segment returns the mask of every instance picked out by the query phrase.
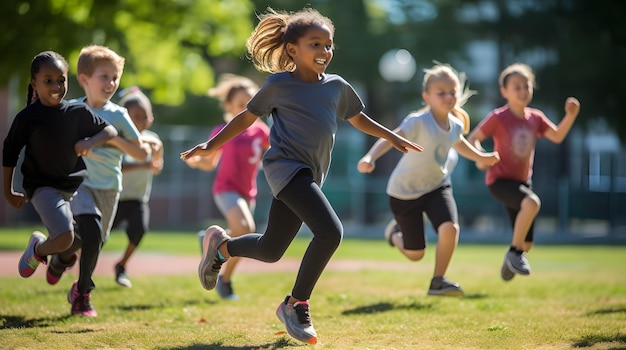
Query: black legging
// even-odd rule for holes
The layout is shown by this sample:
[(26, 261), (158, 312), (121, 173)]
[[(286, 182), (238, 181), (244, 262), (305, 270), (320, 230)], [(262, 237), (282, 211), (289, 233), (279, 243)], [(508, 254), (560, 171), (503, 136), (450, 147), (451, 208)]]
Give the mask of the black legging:
[(308, 300), (316, 283), (331, 257), (341, 242), (343, 233), (343, 227), (336, 213), (319, 187), (314, 181), (309, 170), (305, 169), (300, 171), (278, 195), (272, 202), (270, 209), (267, 229), (264, 234), (254, 233), (248, 234), (231, 239), (227, 244), (228, 251), (232, 256), (247, 257), (266, 262), (275, 262), (280, 259), (297, 234), (303, 222), (308, 226), (313, 233), (313, 237), (304, 255), (291, 295), (298, 300)]
[(92, 279), (92, 276), (98, 261), (99, 255), (103, 244), (102, 237), (101, 217), (91, 214), (86, 214), (74, 217), (76, 222), (75, 227), (76, 235), (72, 246), (62, 253), (59, 254), (63, 260), (68, 261), (73, 253), (81, 249), (79, 265), (79, 277), (77, 286), (77, 290), (81, 293), (87, 293), (95, 288), (95, 284)]

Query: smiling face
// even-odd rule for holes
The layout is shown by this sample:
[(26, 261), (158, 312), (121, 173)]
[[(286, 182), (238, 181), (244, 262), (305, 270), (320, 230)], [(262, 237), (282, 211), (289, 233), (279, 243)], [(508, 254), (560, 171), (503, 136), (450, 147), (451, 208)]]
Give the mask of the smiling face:
[(296, 43), (287, 43), (287, 51), (294, 61), (296, 68), (293, 73), (294, 77), (300, 80), (309, 81), (318, 81), (333, 58), (333, 42), (332, 31), (325, 25), (313, 25), (298, 39)]
[(31, 85), (36, 92), (39, 100), (45, 106), (51, 107), (59, 105), (66, 94), (67, 90), (67, 67), (59, 60), (45, 62), (40, 66), (39, 70), (31, 81)]
[(87, 104), (92, 107), (97, 108), (101, 108), (114, 95), (120, 84), (121, 73), (116, 65), (111, 62), (103, 61), (98, 64), (90, 77), (85, 74), (79, 74), (79, 80), (87, 96)]

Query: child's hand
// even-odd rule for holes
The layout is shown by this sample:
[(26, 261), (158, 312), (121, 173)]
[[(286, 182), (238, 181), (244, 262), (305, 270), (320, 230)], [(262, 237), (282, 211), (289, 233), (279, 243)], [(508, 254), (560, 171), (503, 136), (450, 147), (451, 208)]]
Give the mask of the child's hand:
[(368, 154), (359, 161), (357, 166), (357, 170), (362, 173), (371, 173), (375, 168), (375, 163)]
[(575, 117), (578, 115), (580, 108), (580, 102), (574, 97), (568, 97), (566, 100), (565, 105), (565, 109), (566, 115), (571, 115)]
[(413, 150), (419, 152), (423, 152), (423, 147), (415, 143), (410, 141), (399, 135), (393, 132), (392, 133), (394, 137), (390, 137), (388, 140), (392, 145), (396, 149), (404, 153), (408, 153), (409, 150)]
[(28, 200), (24, 195), (24, 194), (19, 192), (11, 191), (11, 193), (7, 193), (5, 194), (5, 198), (9, 203), (12, 206), (17, 209), (20, 209), (24, 204), (28, 202)]
[(207, 156), (211, 155), (214, 151), (207, 150), (208, 143), (206, 142), (197, 145), (193, 148), (183, 152), (180, 155), (181, 160), (185, 161), (195, 155), (202, 156)]
[(88, 140), (90, 139), (85, 139), (77, 142), (74, 147), (75, 149), (76, 155), (79, 157), (87, 156), (91, 153), (92, 143)]

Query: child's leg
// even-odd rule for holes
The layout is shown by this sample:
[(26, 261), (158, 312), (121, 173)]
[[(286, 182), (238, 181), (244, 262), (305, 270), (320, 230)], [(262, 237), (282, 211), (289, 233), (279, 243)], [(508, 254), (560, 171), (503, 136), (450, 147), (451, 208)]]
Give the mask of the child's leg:
[(520, 209), (517, 214), (513, 228), (513, 233), (512, 246), (513, 246), (520, 250), (528, 251), (532, 245), (531, 241), (529, 245), (525, 242), (527, 235), (530, 231), (536, 217), (539, 211), (541, 204), (540, 200), (536, 194), (531, 191), (521, 202)]
[(458, 242), (459, 229), (458, 225), (449, 221), (440, 225), (438, 231), (438, 237), (435, 260), (434, 272), (433, 276), (438, 277), (442, 277), (445, 275), (453, 254)]
[(74, 238), (73, 218), (70, 206), (71, 193), (66, 193), (50, 187), (43, 187), (36, 190), (31, 199), (33, 206), (39, 215), (43, 223), (48, 228), (48, 238), (44, 241), (36, 245), (35, 250), (38, 255), (43, 257), (64, 251), (72, 245)]
[(76, 217), (77, 227), (77, 232), (81, 239), (82, 243), (79, 266), (80, 266), (79, 276), (77, 288), (78, 292), (83, 293), (88, 293), (96, 286), (92, 280), (92, 276), (96, 266), (103, 242), (101, 218), (97, 215), (87, 214), (85, 215), (80, 215)]

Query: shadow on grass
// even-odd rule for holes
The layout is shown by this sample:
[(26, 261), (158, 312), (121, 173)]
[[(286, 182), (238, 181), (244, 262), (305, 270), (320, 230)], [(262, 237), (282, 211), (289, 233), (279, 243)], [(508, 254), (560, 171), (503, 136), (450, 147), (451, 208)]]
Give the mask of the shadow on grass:
[(433, 304), (429, 304), (421, 303), (417, 301), (405, 304), (385, 302), (376, 303), (376, 304), (360, 306), (353, 309), (344, 310), (341, 315), (349, 315), (370, 314), (386, 312), (396, 310), (429, 310), (433, 308)]
[(6, 315), (0, 315), (0, 329), (28, 328), (39, 328), (51, 326), (59, 322), (67, 319), (71, 317), (71, 315), (67, 315), (55, 317), (28, 319), (22, 316)]
[(606, 349), (613, 350), (622, 350), (626, 349), (626, 334), (604, 335), (599, 335), (587, 334), (574, 341), (575, 342), (571, 345), (576, 348), (582, 348), (593, 347), (598, 344), (605, 344), (611, 346)]
[(111, 308), (118, 310), (130, 312), (135, 311), (142, 311), (160, 309), (167, 307), (171, 307), (176, 305), (187, 306), (193, 306), (201, 304), (217, 304), (217, 301), (208, 301), (197, 299), (188, 300), (181, 302), (162, 302), (155, 304), (142, 304), (124, 305), (120, 305), (114, 306)]
[[(284, 337), (275, 341), (275, 342), (258, 345), (240, 346), (231, 346), (223, 345), (223, 343), (219, 342), (211, 344), (194, 344), (189, 346), (168, 348), (156, 348), (163, 350), (206, 350), (210, 349), (223, 350), (251, 350), (280, 349), (294, 346), (295, 342), (291, 342), (289, 338)], [(304, 347), (308, 345), (302, 343), (298, 343)]]
[(587, 314), (588, 316), (599, 315), (611, 314), (620, 313), (626, 313), (626, 307), (610, 307), (612, 308), (608, 308), (600, 309), (590, 312)]

